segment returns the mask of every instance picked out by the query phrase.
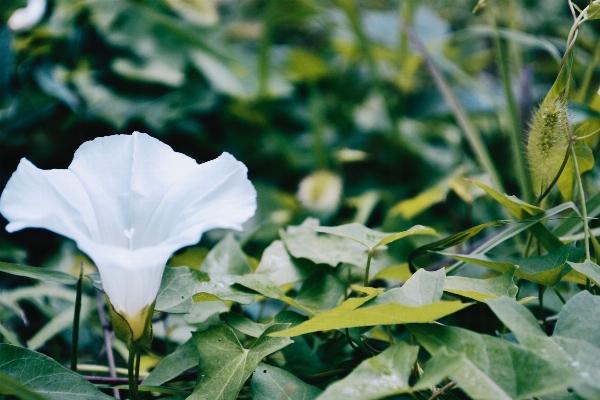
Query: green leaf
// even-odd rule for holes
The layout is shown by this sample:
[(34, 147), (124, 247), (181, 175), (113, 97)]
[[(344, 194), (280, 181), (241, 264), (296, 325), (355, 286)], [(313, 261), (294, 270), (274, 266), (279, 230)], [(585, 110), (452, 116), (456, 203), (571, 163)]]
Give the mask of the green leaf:
[(468, 229), (452, 235), (445, 238), (420, 247), (409, 254), (407, 261), (411, 270), (415, 270), (413, 260), (417, 257), (433, 252), (444, 250), (448, 248), (462, 243), (476, 235), (486, 228), (493, 226), (503, 226), (508, 223), (505, 221), (495, 221), (483, 224)]
[(424, 389), (436, 384), (448, 375), (470, 398), (485, 399), (526, 399), (536, 396), (542, 396), (565, 390), (569, 387), (568, 377), (572, 376), (570, 367), (564, 366), (542, 357), (535, 352), (504, 339), (483, 335), (461, 328), (422, 324), (407, 326), (410, 331), (433, 357), (424, 370), (423, 376), (415, 386), (415, 390)]
[(583, 263), (568, 262), (569, 266), (574, 270), (584, 275), (593, 281), (596, 285), (600, 285), (600, 266), (592, 261), (586, 259)]
[(516, 269), (512, 268), (497, 277), (486, 279), (478, 279), (454, 276), (447, 277), (445, 282), (444, 291), (473, 299), (480, 302), (485, 302), (487, 299), (505, 296), (515, 299), (519, 288), (514, 284), (513, 279)]
[[(590, 301), (590, 295), (582, 292), (571, 299), (564, 307), (566, 311), (560, 313), (557, 323), (561, 328), (550, 338), (542, 331), (533, 315), (523, 306), (513, 300), (506, 298), (493, 299), (488, 301), (488, 305), (498, 317), (514, 334), (522, 345), (546, 361), (553, 364), (556, 369), (563, 369), (562, 378), (563, 385), (574, 388), (577, 393), (589, 398), (585, 393), (593, 392), (600, 393), (600, 349), (595, 342), (591, 343), (595, 336), (585, 338), (584, 329), (600, 322), (596, 310), (589, 306), (596, 305), (597, 301)], [(576, 328), (568, 326), (576, 320), (580, 321), (586, 319), (590, 321)]]
[(20, 400), (47, 400), (47, 397), (41, 395), (35, 392), (28, 389), (22, 384), (11, 377), (1, 372), (0, 373), (0, 394), (7, 394), (18, 395)]
[(401, 288), (393, 288), (378, 296), (364, 306), (371, 306), (388, 303), (398, 303), (410, 306), (416, 307), (435, 302), (440, 301), (444, 290), (445, 271), (443, 268), (436, 271), (430, 272), (420, 268)]
[(315, 271), (311, 266), (304, 265), (298, 260), (293, 260), (287, 251), (283, 242), (279, 240), (274, 240), (265, 250), (255, 273), (267, 276), (271, 282), (278, 286), (303, 280), (310, 276)]
[(341, 263), (346, 263), (362, 267), (366, 266), (367, 260), (367, 252), (364, 247), (350, 240), (341, 237), (325, 235), (318, 235), (314, 230), (318, 225), (318, 221), (309, 219), (299, 226), (289, 226), (286, 231), (280, 230), (280, 236), (285, 244), (286, 248), (293, 257), (307, 259), (317, 264), (327, 264), (334, 267)]
[(51, 281), (71, 285), (75, 285), (77, 282), (77, 278), (69, 274), (58, 271), (41, 268), (8, 263), (4, 262), (0, 262), (0, 271), (14, 275), (27, 277), (44, 281)]
[(590, 3), (587, 13), (588, 20), (591, 20), (600, 19), (600, 4), (596, 4)]
[(547, 286), (553, 286), (557, 284), (565, 274), (569, 272), (570, 268), (565, 262), (570, 261), (580, 260), (583, 255), (583, 249), (577, 248), (575, 243), (570, 243), (561, 247), (557, 250), (542, 256), (538, 256), (523, 258), (496, 256), (488, 256), (481, 254), (462, 255), (458, 254), (440, 252), (440, 254), (466, 262), (486, 267), (503, 273), (515, 267), (518, 268), (515, 275)]
[(355, 400), (363, 400), (378, 399), (397, 394), (413, 392), (409, 385), (409, 378), (418, 354), (419, 347), (409, 345), (404, 342), (398, 342), (376, 356), (363, 361), (345, 378), (332, 384), (319, 396), (317, 400), (335, 400), (340, 399)]
[(197, 274), (194, 274), (195, 271), (185, 267), (166, 267), (162, 279), (156, 301), (155, 310), (170, 313), (189, 313), (194, 305), (192, 298), (196, 284), (199, 280)]
[(180, 375), (189, 369), (198, 365), (198, 351), (192, 339), (189, 339), (174, 351), (161, 360), (161, 361), (142, 382), (139, 386), (158, 386)]
[(252, 395), (253, 400), (271, 400), (275, 399), (296, 400), (302, 400), (315, 399), (323, 391), (317, 387), (307, 384), (292, 374), (279, 368), (262, 363), (260, 363), (253, 373), (251, 385)]
[(224, 326), (213, 326), (202, 332), (196, 332), (192, 334), (194, 342), (199, 352), (199, 374), (196, 386), (193, 393), (188, 399), (192, 400), (201, 399), (227, 400), (236, 398), (244, 383), (264, 357), (292, 343), (288, 337), (278, 338), (268, 337), (268, 335), (288, 325), (278, 324), (269, 327), (247, 350), (241, 345), (231, 328)]
[(460, 310), (470, 305), (455, 301), (440, 301), (417, 307), (408, 306), (397, 303), (387, 303), (364, 308), (352, 309), (345, 305), (350, 299), (337, 308), (330, 311), (321, 313), (309, 320), (293, 328), (271, 334), (271, 336), (296, 336), (308, 333), (336, 329), (368, 326), (431, 322)]
[(200, 270), (211, 275), (241, 275), (253, 272), (245, 255), (231, 233), (229, 233), (219, 242), (211, 250), (202, 264)]
[(600, 297), (593, 295), (587, 291), (583, 291), (572, 297), (562, 309), (559, 315), (554, 331), (554, 335), (586, 341), (594, 346), (599, 347), (600, 341), (600, 331), (597, 326), (600, 326), (600, 315), (598, 312), (600, 309)]
[[(545, 211), (538, 207), (529, 204), (513, 196), (509, 196), (501, 193), (477, 181), (470, 181), (482, 189), (503, 206), (513, 215), (519, 220), (523, 220), (539, 215)], [(545, 249), (549, 251), (555, 250), (563, 244), (557, 236), (553, 234), (550, 230), (540, 223), (534, 225), (529, 228), (530, 232), (537, 238)]]
[(260, 324), (253, 321), (249, 319), (238, 313), (233, 312), (229, 312), (222, 315), (222, 317), (226, 323), (234, 329), (245, 334), (249, 336), (256, 337), (260, 337), (268, 327), (268, 324)]
[(313, 315), (319, 312), (330, 310), (339, 304), (340, 299), (344, 294), (346, 290), (346, 285), (336, 277), (330, 274), (323, 273), (321, 274), (315, 274), (304, 282), (295, 300), (298, 305), (304, 310)]
[(445, 201), (450, 188), (448, 180), (446, 179), (436, 185), (427, 189), (416, 196), (412, 198), (403, 200), (393, 206), (390, 210), (390, 216), (400, 215), (407, 220), (412, 218), (420, 214), (432, 206), (441, 202)]
[(416, 234), (435, 234), (435, 230), (419, 225), (414, 226), (408, 230), (396, 233), (388, 233), (376, 231), (357, 223), (348, 224), (334, 227), (319, 227), (314, 229), (319, 232), (327, 233), (346, 238), (363, 245), (367, 247), (370, 253), (377, 248), (408, 236)]
[[(47, 356), (27, 349), (6, 344), (0, 344), (0, 383), (4, 378), (9, 385), (17, 383), (23, 386), (26, 390), (39, 394), (42, 398), (59, 400), (70, 399), (100, 400), (113, 398), (104, 394), (80, 375), (65, 368)], [(2, 385), (2, 389), (10, 389), (10, 386), (6, 387)], [(35, 399), (40, 397), (29, 397)], [(20, 396), (20, 392), (15, 394)]]
[(566, 59), (561, 68), (554, 83), (544, 99), (541, 106), (545, 106), (546, 103), (551, 102), (560, 97), (560, 96), (566, 88), (569, 81), (571, 77), (571, 72), (573, 63), (574, 55), (574, 51), (570, 51), (566, 58)]

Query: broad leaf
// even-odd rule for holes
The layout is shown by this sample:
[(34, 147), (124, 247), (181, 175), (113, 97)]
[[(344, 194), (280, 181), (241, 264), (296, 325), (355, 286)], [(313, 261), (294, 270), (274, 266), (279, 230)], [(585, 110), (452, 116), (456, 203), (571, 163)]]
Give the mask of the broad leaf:
[(247, 349), (242, 346), (231, 329), (226, 326), (214, 326), (202, 332), (193, 333), (193, 339), (199, 353), (199, 375), (193, 394), (187, 398), (191, 400), (202, 399), (227, 400), (236, 398), (244, 383), (264, 357), (292, 343), (288, 337), (276, 338), (267, 336), (287, 325), (278, 324), (270, 327)]
[(161, 284), (156, 301), (155, 310), (171, 313), (189, 313), (194, 305), (192, 296), (195, 292), (196, 283), (202, 279), (197, 272), (186, 267), (166, 267), (162, 279)]
[(44, 281), (52, 281), (70, 285), (75, 285), (77, 282), (77, 278), (69, 274), (58, 271), (41, 268), (8, 263), (4, 262), (0, 262), (0, 272), (10, 273), (9, 274), (27, 277)]
[[(600, 393), (600, 349), (597, 342), (593, 342), (594, 336), (584, 336), (591, 333), (585, 329), (597, 325), (600, 321), (600, 317), (597, 312), (592, 306), (598, 303), (588, 292), (581, 292), (570, 300), (560, 313), (557, 324), (560, 328), (550, 339), (541, 330), (536, 320), (526, 308), (513, 300), (506, 298), (493, 299), (488, 301), (488, 305), (503, 323), (511, 330), (522, 345), (546, 361), (552, 363), (556, 369), (564, 369), (562, 379), (563, 385), (571, 387), (579, 394), (585, 398), (595, 398), (586, 395), (591, 392)], [(575, 327), (570, 326), (575, 320), (587, 322)]]
[[(2, 378), (23, 386), (27, 390), (38, 394), (47, 399), (65, 400), (63, 399), (107, 400), (113, 398), (104, 394), (80, 375), (65, 368), (50, 358), (42, 354), (26, 349), (7, 344), (0, 344), (0, 383)], [(3, 386), (3, 388), (10, 389), (10, 387)]]
[(231, 233), (229, 233), (218, 243), (211, 250), (202, 264), (200, 269), (210, 275), (242, 275), (253, 271), (245, 255)]
[(470, 397), (478, 399), (523, 399), (550, 394), (566, 390), (569, 386), (568, 378), (572, 375), (568, 367), (543, 358), (535, 352), (504, 339), (483, 335), (461, 328), (422, 324), (408, 326), (410, 331), (433, 357), (425, 369), (421, 380), (415, 385), (415, 389), (424, 389), (436, 384), (447, 376), (458, 384)]
[(253, 321), (249, 319), (238, 313), (232, 312), (226, 313), (221, 316), (227, 324), (234, 329), (245, 334), (249, 336), (256, 337), (260, 337), (268, 327), (268, 324), (260, 324)]
[(180, 375), (187, 370), (198, 365), (198, 350), (192, 339), (190, 339), (181, 345), (174, 351), (161, 360), (161, 361), (152, 371), (147, 378), (142, 381), (141, 386), (158, 386)]
[(509, 269), (500, 276), (487, 279), (478, 279), (454, 276), (446, 277), (444, 291), (473, 299), (480, 302), (485, 302), (487, 299), (505, 296), (515, 299), (519, 288), (513, 283), (513, 278), (516, 268)]
[(323, 391), (317, 387), (307, 384), (292, 374), (286, 371), (276, 367), (262, 363), (260, 363), (253, 373), (251, 385), (252, 395), (252, 400), (271, 400), (275, 399), (296, 400), (304, 400), (315, 399)]
[(322, 400), (335, 400), (339, 399), (354, 400), (363, 400), (378, 399), (396, 394), (406, 393), (412, 391), (409, 385), (409, 378), (418, 354), (418, 347), (409, 345), (404, 342), (400, 342), (395, 344), (376, 356), (365, 360), (346, 377), (329, 386), (317, 399)]
[(271, 282), (278, 286), (299, 281), (307, 278), (314, 272), (311, 266), (304, 265), (298, 260), (293, 260), (287, 251), (282, 241), (276, 240), (267, 247), (264, 252), (255, 273), (267, 276)]
[(364, 306), (371, 306), (388, 303), (398, 303), (415, 307), (440, 301), (443, 293), (446, 278), (444, 269), (440, 269), (436, 271), (430, 272), (420, 268), (401, 288), (393, 288), (378, 296)]

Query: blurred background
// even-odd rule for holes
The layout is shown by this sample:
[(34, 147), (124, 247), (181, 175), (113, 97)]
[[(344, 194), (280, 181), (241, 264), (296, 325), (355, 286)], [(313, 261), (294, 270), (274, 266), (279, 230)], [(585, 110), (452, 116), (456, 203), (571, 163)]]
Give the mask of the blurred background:
[[(515, 169), (515, 137), (523, 140), (530, 114), (554, 81), (573, 19), (566, 0), (494, 0), (474, 14), (475, 0), (244, 0), (3, 0), (0, 9), (0, 190), (24, 156), (41, 168), (67, 168), (78, 145), (95, 137), (137, 131), (146, 132), (202, 163), (227, 151), (246, 164), (259, 193), (259, 212), (241, 236), (248, 252), (257, 256), (278, 234), (278, 228), (315, 216), (326, 226), (355, 221), (387, 231), (401, 231), (417, 223), (432, 226), (442, 234), (454, 233), (483, 222), (506, 217), (497, 205), (484, 197), (462, 178), (469, 177), (492, 184), (489, 171), (481, 167), (472, 145), (425, 62), (424, 54), (403, 28), (408, 27), (426, 46), (428, 59), (433, 62), (488, 151), (505, 191), (524, 198)], [(584, 24), (577, 43), (570, 103), (571, 119), (599, 125), (598, 84), (598, 24)], [(10, 235), (0, 230), (0, 260), (38, 265), (58, 251), (61, 239), (48, 232), (31, 229)], [(587, 181), (592, 193), (598, 174), (593, 169)], [(219, 234), (207, 234), (203, 240), (213, 244)]]

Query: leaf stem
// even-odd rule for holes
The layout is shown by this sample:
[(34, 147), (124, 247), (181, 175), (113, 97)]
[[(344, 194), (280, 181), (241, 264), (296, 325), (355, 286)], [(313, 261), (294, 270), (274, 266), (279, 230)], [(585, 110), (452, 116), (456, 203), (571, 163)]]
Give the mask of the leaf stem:
[(82, 298), (82, 288), (83, 266), (83, 261), (80, 265), (80, 271), (78, 280), (76, 286), (76, 298), (75, 302), (73, 323), (72, 336), (71, 364), (71, 369), (75, 372), (77, 372), (77, 362), (78, 344), (79, 332), (80, 318)]
[(438, 390), (433, 393), (432, 396), (427, 400), (433, 400), (437, 398), (441, 395), (446, 391), (453, 388), (456, 384), (455, 382), (451, 381)]
[(566, 304), (566, 300), (564, 298), (560, 293), (556, 287), (552, 287), (553, 290), (557, 296), (563, 304)]
[(368, 286), (369, 278), (369, 274), (371, 261), (372, 255), (372, 251), (369, 251), (367, 261), (365, 274), (364, 281), (364, 286), (366, 287)]

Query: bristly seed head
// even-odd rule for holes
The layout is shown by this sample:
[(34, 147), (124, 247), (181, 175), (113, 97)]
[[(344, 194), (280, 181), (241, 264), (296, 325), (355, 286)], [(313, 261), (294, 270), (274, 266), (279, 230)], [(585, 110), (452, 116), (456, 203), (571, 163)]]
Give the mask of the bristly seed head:
[(528, 136), (527, 149), (528, 159), (533, 188), (534, 193), (538, 196), (546, 190), (557, 174), (563, 161), (569, 144), (568, 123), (568, 118), (564, 101), (559, 99), (549, 102), (544, 102), (536, 112), (530, 126), (530, 131)]

